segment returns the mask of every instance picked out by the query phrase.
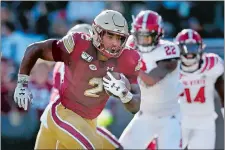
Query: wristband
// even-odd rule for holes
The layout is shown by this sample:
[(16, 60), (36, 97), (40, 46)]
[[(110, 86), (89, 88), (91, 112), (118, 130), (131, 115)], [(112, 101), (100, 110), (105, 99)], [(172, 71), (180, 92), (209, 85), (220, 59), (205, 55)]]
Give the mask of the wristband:
[(17, 83), (23, 85), (28, 85), (29, 80), (29, 76), (24, 74), (18, 74), (18, 79)]
[(123, 103), (127, 103), (132, 100), (133, 96), (133, 95), (129, 90), (128, 93), (125, 95), (127, 96), (125, 96), (121, 98), (120, 98)]

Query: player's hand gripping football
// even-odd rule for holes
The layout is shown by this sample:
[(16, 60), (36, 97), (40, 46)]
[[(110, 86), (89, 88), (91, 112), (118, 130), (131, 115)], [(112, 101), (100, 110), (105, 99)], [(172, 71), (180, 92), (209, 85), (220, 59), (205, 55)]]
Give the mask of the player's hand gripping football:
[(25, 109), (23, 110), (27, 110), (28, 106), (28, 103), (32, 101), (32, 94), (28, 88), (29, 77), (28, 75), (18, 74), (18, 77), (17, 86), (14, 93), (14, 100), (18, 105), (21, 109), (21, 107)]
[(103, 77), (103, 83), (104, 89), (108, 91), (114, 95), (115, 96), (119, 97), (123, 103), (125, 103), (129, 102), (132, 98), (133, 96), (131, 92), (130, 94), (130, 92), (126, 86), (125, 79), (126, 77), (122, 74), (120, 74), (120, 78), (121, 77), (119, 80), (115, 79), (111, 73), (109, 72), (107, 72), (107, 74), (109, 78), (108, 80), (106, 77)]

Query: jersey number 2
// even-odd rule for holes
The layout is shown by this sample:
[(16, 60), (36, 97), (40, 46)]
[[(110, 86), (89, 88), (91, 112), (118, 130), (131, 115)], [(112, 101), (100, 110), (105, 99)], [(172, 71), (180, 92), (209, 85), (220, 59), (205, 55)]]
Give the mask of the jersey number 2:
[(187, 87), (185, 90), (185, 93), (187, 100), (188, 103), (197, 102), (201, 103), (205, 103), (205, 87), (201, 87), (198, 92), (196, 96), (192, 102), (190, 91)]
[(86, 90), (85, 89), (84, 95), (90, 97), (97, 97), (101, 96), (97, 94), (103, 91), (103, 83), (102, 78), (92, 78), (91, 80), (90, 78), (89, 85), (94, 86), (96, 86), (90, 89)]
[(176, 54), (175, 47), (173, 46), (165, 46), (164, 49), (165, 47), (166, 55), (175, 55)]

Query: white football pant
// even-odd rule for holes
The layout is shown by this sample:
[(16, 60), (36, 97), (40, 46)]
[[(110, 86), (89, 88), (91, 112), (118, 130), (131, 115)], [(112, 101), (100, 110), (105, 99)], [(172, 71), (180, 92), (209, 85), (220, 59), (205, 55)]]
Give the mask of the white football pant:
[(188, 149), (215, 149), (215, 139), (216, 137), (215, 128), (207, 129), (191, 129), (183, 128), (182, 131), (182, 145), (183, 149), (188, 146)]
[(151, 116), (147, 114), (144, 115), (142, 112), (138, 112), (134, 117), (126, 128), (123, 132), (119, 140), (119, 141), (125, 149), (146, 149), (147, 147), (154, 138), (157, 137), (157, 147), (160, 149), (180, 149), (181, 132), (180, 121), (179, 115), (169, 116), (163, 117)]

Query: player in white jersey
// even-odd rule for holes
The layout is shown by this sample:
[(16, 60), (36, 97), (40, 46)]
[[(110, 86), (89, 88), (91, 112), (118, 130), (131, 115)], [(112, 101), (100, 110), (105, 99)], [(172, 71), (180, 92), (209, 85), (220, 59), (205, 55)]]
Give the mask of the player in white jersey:
[(124, 148), (146, 149), (152, 140), (156, 137), (157, 139), (157, 147), (160, 149), (179, 149), (181, 134), (179, 115), (179, 106), (178, 101), (179, 95), (182, 91), (182, 85), (179, 81), (179, 74), (180, 64), (179, 59), (180, 55), (180, 51), (178, 46), (171, 42), (161, 39), (163, 35), (162, 20), (161, 16), (153, 11), (148, 10), (144, 11), (141, 11), (134, 20), (132, 27), (132, 31), (133, 35), (129, 37), (127, 45), (129, 47), (137, 47), (142, 57), (142, 70), (139, 75), (139, 83), (141, 91), (141, 103), (140, 110), (134, 117), (122, 134), (119, 140)]
[(205, 47), (202, 40), (201, 36), (195, 31), (191, 29), (184, 29), (177, 35), (175, 41), (179, 44), (181, 51), (181, 68), (180, 79), (185, 87), (184, 91), (181, 95), (180, 104), (181, 104), (182, 122), (182, 134), (183, 148), (188, 147), (188, 149), (215, 149), (215, 139), (216, 135), (215, 124), (215, 120), (217, 117), (214, 107), (214, 93), (215, 88), (221, 98), (222, 106), (224, 105), (224, 81), (223, 79), (224, 67), (222, 59), (218, 55), (211, 53), (204, 53), (203, 51)]

